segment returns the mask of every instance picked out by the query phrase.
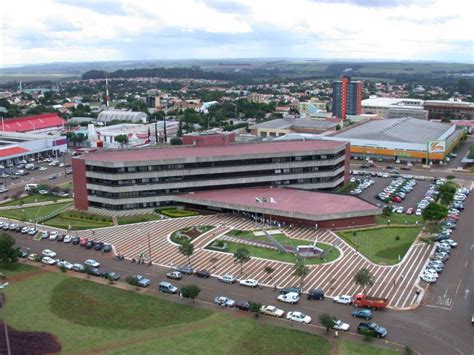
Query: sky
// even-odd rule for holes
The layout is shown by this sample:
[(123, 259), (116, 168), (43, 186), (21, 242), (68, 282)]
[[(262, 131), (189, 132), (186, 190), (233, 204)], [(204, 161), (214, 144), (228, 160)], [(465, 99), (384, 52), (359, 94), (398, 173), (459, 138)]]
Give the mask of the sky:
[(263, 57), (292, 58), (402, 60), (429, 60), (474, 63), (474, 26), (472, 19), (474, 0), (227, 0), (15, 0), (0, 2), (0, 66), (38, 63), (125, 60), (238, 58), (259, 58)]

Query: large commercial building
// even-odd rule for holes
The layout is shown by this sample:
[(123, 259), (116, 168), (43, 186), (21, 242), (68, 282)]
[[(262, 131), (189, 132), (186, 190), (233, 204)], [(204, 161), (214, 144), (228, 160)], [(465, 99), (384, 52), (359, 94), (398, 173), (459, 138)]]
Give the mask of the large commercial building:
[(412, 117), (422, 119), (428, 119), (428, 112), (423, 107), (424, 101), (419, 99), (399, 98), (370, 97), (369, 99), (362, 100), (361, 105), (363, 114), (375, 114), (380, 118), (393, 118)]
[(119, 110), (107, 110), (99, 113), (97, 120), (97, 122), (101, 122), (106, 124), (112, 121), (128, 121), (136, 123), (137, 122), (146, 123), (148, 119), (148, 115), (146, 113), (142, 112), (125, 111)]
[(280, 118), (268, 121), (267, 121), (250, 126), (251, 133), (261, 138), (280, 137), (292, 132), (305, 133), (312, 133), (317, 134), (325, 132), (329, 130), (336, 130), (338, 123), (337, 121), (308, 119), (302, 118)]
[(10, 132), (33, 133), (45, 133), (60, 130), (64, 128), (66, 121), (61, 118), (58, 113), (47, 113), (38, 115), (23, 117), (8, 119), (2, 119), (1, 126), (0, 128), (2, 132)]
[(334, 117), (345, 119), (347, 115), (358, 115), (362, 114), (361, 103), (363, 91), (362, 81), (352, 81), (350, 76), (342, 76), (341, 81), (337, 81), (333, 82), (332, 105), (332, 112)]
[(72, 159), (75, 205), (79, 209), (86, 209), (90, 206), (116, 210), (151, 208), (172, 203), (178, 194), (216, 189), (270, 186), (290, 186), (310, 190), (332, 190), (340, 186), (348, 177), (348, 160), (349, 146), (346, 142), (314, 141), (304, 142), (278, 142), (213, 146), (178, 147), (90, 153)]
[(428, 111), (430, 119), (441, 119), (446, 118), (458, 120), (467, 120), (474, 119), (474, 103), (452, 100), (426, 100), (424, 103), (424, 109)]

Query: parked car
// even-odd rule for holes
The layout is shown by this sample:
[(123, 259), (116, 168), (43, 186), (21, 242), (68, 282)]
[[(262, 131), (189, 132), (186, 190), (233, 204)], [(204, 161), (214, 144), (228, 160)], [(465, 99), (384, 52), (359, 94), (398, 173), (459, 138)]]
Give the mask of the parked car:
[(292, 292), (294, 293), (301, 294), (301, 288), (295, 287), (288, 287), (280, 289), (280, 294), (284, 294)]
[(46, 249), (42, 251), (42, 254), (43, 256), (52, 258), (56, 257), (57, 253), (49, 249)]
[(31, 227), (26, 226), (22, 228), (21, 231), (22, 234), (27, 234), (29, 232), (30, 228)]
[(184, 274), (191, 275), (193, 274), (193, 268), (189, 266), (181, 266), (176, 268), (176, 271), (178, 271)]
[(49, 265), (53, 265), (58, 261), (50, 257), (44, 256), (46, 257), (43, 257), (41, 261), (44, 264)]
[(56, 240), (59, 234), (57, 231), (53, 231), (49, 233), (49, 240)]
[(240, 285), (254, 288), (258, 286), (258, 281), (254, 279), (247, 279), (243, 280), (240, 280), (239, 283)]
[(239, 302), (236, 304), (236, 308), (243, 311), (250, 311), (250, 302), (246, 301), (241, 301), (243, 302)]
[(166, 277), (172, 279), (179, 280), (183, 278), (183, 274), (179, 271), (173, 271), (166, 274)]
[(214, 303), (217, 305), (225, 307), (234, 307), (236, 303), (235, 301), (224, 296), (219, 296), (214, 299)]
[(310, 289), (308, 292), (308, 300), (324, 300), (324, 292), (322, 289), (318, 289)]
[(312, 319), (311, 317), (301, 312), (297, 311), (291, 311), (293, 312), (288, 312), (286, 318), (291, 321), (294, 321), (307, 324), (311, 323)]
[(33, 261), (37, 261), (38, 255), (34, 253), (30, 254), (27, 258), (28, 260)]
[(270, 305), (263, 305), (260, 310), (261, 313), (267, 315), (276, 317), (280, 318), (284, 316), (285, 311), (277, 308), (277, 307)]
[(357, 318), (363, 318), (367, 320), (369, 320), (372, 318), (372, 314), (371, 310), (367, 309), (357, 309), (353, 311), (352, 312), (352, 317)]
[(299, 294), (297, 293), (289, 292), (291, 293), (281, 294), (277, 297), (277, 300), (283, 302), (292, 304), (296, 304), (299, 300)]
[(99, 251), (102, 250), (103, 246), (104, 248), (104, 243), (102, 242), (97, 242), (96, 244), (95, 242), (94, 249)]
[(78, 237), (73, 237), (72, 240), (72, 244), (75, 245), (79, 245), (80, 243), (80, 238)]
[(56, 239), (57, 242), (63, 242), (65, 238), (65, 235), (63, 234), (59, 234)]
[(76, 263), (74, 264), (73, 265), (73, 270), (77, 272), (83, 272), (85, 271), (85, 267), (81, 264), (80, 263)]
[(220, 282), (232, 284), (236, 282), (236, 277), (232, 275), (223, 275), (219, 277), (218, 278), (218, 279)]
[(49, 237), (49, 231), (42, 231), (41, 234), (41, 238), (44, 239), (48, 239)]
[(93, 240), (88, 240), (86, 244), (85, 243), (85, 248), (88, 249), (92, 249), (94, 247), (95, 243)]
[(85, 260), (84, 264), (90, 266), (94, 268), (98, 268), (100, 267), (100, 263), (93, 259), (88, 259), (86, 260)]
[(69, 261), (62, 260), (57, 263), (58, 267), (63, 267), (68, 270), (72, 270), (73, 268), (73, 264), (68, 262)]
[(138, 282), (138, 286), (143, 287), (148, 287), (150, 285), (151, 281), (143, 276), (141, 275), (135, 275), (135, 279), (136, 278)]
[(113, 251), (112, 250), (112, 245), (109, 243), (104, 243), (103, 250), (105, 253)]
[(102, 276), (102, 272), (97, 268), (96, 267), (89, 269), (88, 274), (92, 276), (100, 277)]
[(335, 320), (335, 322), (333, 326), (333, 329), (341, 331), (348, 331), (350, 329), (350, 325), (340, 320)]
[(159, 283), (158, 290), (161, 292), (172, 294), (176, 294), (178, 292), (178, 288), (172, 284), (168, 282), (163, 281)]
[(80, 246), (85, 247), (88, 241), (88, 238), (84, 237), (81, 237), (80, 240)]
[(347, 295), (339, 295), (334, 298), (334, 302), (337, 303), (351, 305), (353, 301), (351, 296)]
[(112, 279), (114, 281), (118, 281), (120, 279), (120, 275), (118, 273), (114, 272), (103, 272), (101, 276), (108, 280)]
[(205, 278), (209, 278), (211, 275), (209, 271), (205, 270), (198, 270), (200, 271), (196, 271), (195, 275), (198, 277)]
[(360, 334), (368, 335), (381, 338), (386, 336), (388, 331), (384, 328), (375, 323), (360, 323), (357, 329)]
[(69, 235), (65, 235), (63, 242), (66, 243), (71, 243), (74, 238), (73, 236)]

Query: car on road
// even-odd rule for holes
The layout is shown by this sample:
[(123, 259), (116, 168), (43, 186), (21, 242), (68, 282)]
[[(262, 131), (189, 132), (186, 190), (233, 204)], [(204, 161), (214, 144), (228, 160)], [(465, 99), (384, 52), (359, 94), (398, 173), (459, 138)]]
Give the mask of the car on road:
[(74, 237), (70, 235), (65, 235), (63, 242), (66, 243), (71, 243)]
[(299, 294), (297, 293), (289, 292), (291, 293), (284, 294), (280, 294), (277, 298), (277, 300), (283, 302), (293, 304), (295, 304), (299, 302)]
[(239, 302), (236, 304), (236, 308), (243, 311), (250, 311), (250, 308), (251, 306), (249, 301), (241, 301), (243, 302)]
[(112, 279), (114, 281), (118, 281), (120, 279), (120, 275), (118, 273), (114, 272), (103, 272), (101, 276), (108, 280)]
[(236, 278), (234, 275), (227, 274), (218, 277), (218, 281), (225, 283), (231, 284), (235, 283), (237, 279)]
[(195, 275), (198, 277), (205, 278), (209, 278), (211, 275), (209, 271), (205, 270), (199, 270), (197, 271), (196, 271)]
[(267, 315), (280, 318), (284, 316), (285, 311), (278, 308), (274, 306), (270, 305), (263, 305), (260, 310), (261, 313)]
[(236, 303), (235, 301), (231, 299), (224, 296), (219, 296), (214, 299), (214, 303), (217, 305), (225, 307), (234, 307)]
[[(321, 289), (315, 288), (317, 289), (310, 289), (308, 292), (308, 300), (324, 300), (324, 291)], [(300, 290), (299, 288), (298, 290)]]
[(83, 265), (79, 263), (75, 263), (74, 265), (73, 263), (73, 270), (77, 272), (84, 272), (85, 270), (85, 269), (84, 265)]
[(50, 257), (46, 256), (41, 259), (41, 261), (42, 263), (48, 265), (53, 265), (57, 263), (57, 260), (54, 259)]
[(179, 280), (183, 278), (183, 273), (182, 273), (179, 271), (172, 271), (168, 273), (167, 272), (166, 277), (172, 279)]
[(336, 303), (349, 305), (352, 304), (353, 300), (352, 301), (352, 296), (346, 295), (339, 295), (334, 298), (334, 302)]
[(245, 280), (240, 280), (239, 283), (240, 285), (254, 288), (258, 286), (258, 281), (254, 279), (243, 279)]
[(112, 245), (109, 243), (104, 243), (103, 249), (104, 253), (111, 252), (112, 250)]
[(372, 317), (372, 311), (368, 309), (357, 309), (353, 311), (352, 312), (352, 317), (357, 318), (363, 318), (367, 320), (370, 320)]
[(312, 318), (304, 313), (297, 311), (290, 311), (292, 312), (288, 312), (286, 318), (291, 321), (294, 321), (307, 324), (311, 323), (312, 319)]
[(174, 270), (181, 272), (183, 274), (192, 275), (193, 273), (193, 268), (189, 266), (181, 266), (179, 267), (178, 267)]
[(53, 174), (49, 176), (48, 179), (48, 180), (52, 180), (57, 178), (59, 176), (57, 174)]
[(376, 323), (359, 323), (358, 328), (357, 326), (358, 333), (371, 336), (382, 338), (386, 336), (387, 334), (387, 330)]
[(98, 268), (100, 267), (100, 263), (93, 259), (89, 259), (85, 260), (84, 264), (88, 266), (90, 266), (94, 268)]
[(164, 293), (175, 294), (178, 292), (178, 288), (169, 282), (163, 281), (159, 283), (158, 289), (159, 291)]
[(135, 276), (131, 276), (136, 278), (138, 282), (138, 286), (142, 287), (146, 287), (150, 285), (151, 281), (143, 276), (141, 275), (133, 275)]
[(42, 254), (43, 256), (53, 258), (57, 256), (57, 253), (49, 249), (46, 249), (42, 251)]
[(73, 264), (68, 262), (69, 261), (62, 260), (57, 263), (58, 267), (63, 267), (68, 270), (72, 270), (73, 268)]
[(348, 331), (350, 329), (350, 325), (340, 320), (335, 319), (334, 322), (333, 329), (343, 331)]

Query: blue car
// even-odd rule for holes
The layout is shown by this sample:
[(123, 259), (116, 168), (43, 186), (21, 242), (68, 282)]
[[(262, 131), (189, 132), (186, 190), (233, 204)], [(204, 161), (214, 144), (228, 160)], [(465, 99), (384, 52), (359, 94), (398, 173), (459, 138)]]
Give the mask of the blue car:
[(371, 310), (367, 309), (357, 309), (352, 312), (352, 317), (356, 318), (363, 318), (367, 320), (369, 320), (372, 318), (372, 314)]
[(151, 281), (143, 276), (141, 275), (135, 275), (135, 276), (138, 281), (138, 285), (141, 287), (146, 287), (150, 285)]

